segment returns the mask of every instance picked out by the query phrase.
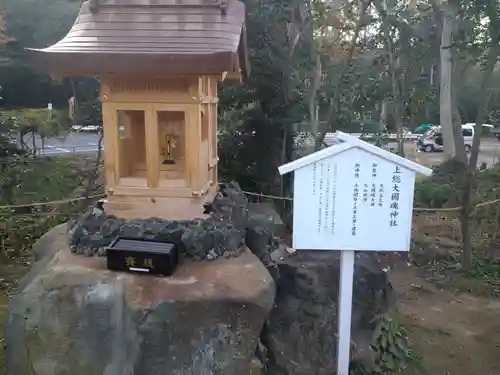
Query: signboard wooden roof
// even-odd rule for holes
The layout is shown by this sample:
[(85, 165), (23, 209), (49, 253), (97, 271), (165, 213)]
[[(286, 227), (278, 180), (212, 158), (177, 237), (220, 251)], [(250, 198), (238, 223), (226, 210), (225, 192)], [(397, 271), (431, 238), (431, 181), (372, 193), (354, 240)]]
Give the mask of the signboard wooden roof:
[(246, 43), (245, 18), (245, 5), (237, 0), (121, 0), (84, 1), (77, 19), (69, 33), (58, 43), (43, 49), (28, 49), (34, 63), (37, 67), (55, 74), (64, 75), (144, 74), (155, 75), (190, 74), (219, 74), (226, 71), (241, 74), (244, 79), (249, 72), (249, 67)]
[(398, 251), (408, 251), (410, 242), (415, 175), (416, 171), (430, 176), (432, 170), (344, 133), (337, 132), (337, 137), (343, 142), (279, 167), (279, 172), (283, 174), (294, 171), (293, 245), (296, 249), (313, 250)]

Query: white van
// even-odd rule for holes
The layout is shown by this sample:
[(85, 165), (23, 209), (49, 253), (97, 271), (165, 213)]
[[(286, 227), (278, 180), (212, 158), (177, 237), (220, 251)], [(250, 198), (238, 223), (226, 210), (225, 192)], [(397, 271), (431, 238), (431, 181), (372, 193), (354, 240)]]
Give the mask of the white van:
[[(433, 129), (421, 136), (417, 140), (417, 146), (418, 150), (426, 152), (443, 151), (443, 143), (441, 127), (440, 126)], [(464, 144), (466, 152), (470, 152), (472, 145), (475, 132), (475, 127), (471, 124), (462, 125), (462, 132), (464, 140)]]

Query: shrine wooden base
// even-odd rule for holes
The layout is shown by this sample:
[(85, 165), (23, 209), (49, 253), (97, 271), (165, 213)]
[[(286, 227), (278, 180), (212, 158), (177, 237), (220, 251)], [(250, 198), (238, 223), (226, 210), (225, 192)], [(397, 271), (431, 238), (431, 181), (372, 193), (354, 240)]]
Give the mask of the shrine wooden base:
[(128, 195), (112, 195), (103, 201), (103, 207), (107, 215), (114, 215), (120, 218), (127, 219), (146, 219), (155, 217), (166, 220), (190, 220), (198, 218), (205, 218), (209, 216), (202, 213), (204, 212), (203, 204), (213, 201), (217, 192), (216, 186), (209, 188), (208, 193), (201, 197), (164, 197)]

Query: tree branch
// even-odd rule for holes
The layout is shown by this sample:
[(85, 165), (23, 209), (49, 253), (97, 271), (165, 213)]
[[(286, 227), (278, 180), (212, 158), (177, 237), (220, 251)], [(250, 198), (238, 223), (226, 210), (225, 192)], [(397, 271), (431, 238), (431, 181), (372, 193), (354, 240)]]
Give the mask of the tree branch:
[[(343, 84), (344, 77), (349, 69), (353, 57), (357, 39), (364, 24), (364, 18), (368, 9), (372, 2), (372, 0), (362, 0), (360, 15), (356, 23), (354, 33), (351, 39), (349, 49), (342, 68), (334, 85), (334, 93), (330, 103), (326, 118), (326, 124), (330, 129), (335, 118), (336, 110)], [(315, 137), (315, 150), (319, 150), (322, 146), (322, 144), (328, 129), (322, 129)]]

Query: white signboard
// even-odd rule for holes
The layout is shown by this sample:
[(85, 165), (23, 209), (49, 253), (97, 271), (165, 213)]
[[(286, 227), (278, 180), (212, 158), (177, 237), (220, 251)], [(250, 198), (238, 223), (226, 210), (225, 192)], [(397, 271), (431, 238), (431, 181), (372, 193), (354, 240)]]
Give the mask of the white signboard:
[(293, 246), (297, 249), (372, 251), (408, 251), (410, 242), (414, 184), (414, 172), (362, 149), (354, 147), (296, 170), (294, 180), (294, 194), (298, 199), (294, 200), (294, 219)]
[(293, 246), (299, 250), (326, 250), (341, 251), (340, 283), (339, 292), (337, 375), (348, 375), (350, 358), (350, 338), (355, 251), (408, 251), (410, 242), (415, 172), (430, 175), (433, 171), (429, 169), (344, 133), (337, 132), (336, 137), (343, 142), (279, 167), (280, 174), (294, 172)]

